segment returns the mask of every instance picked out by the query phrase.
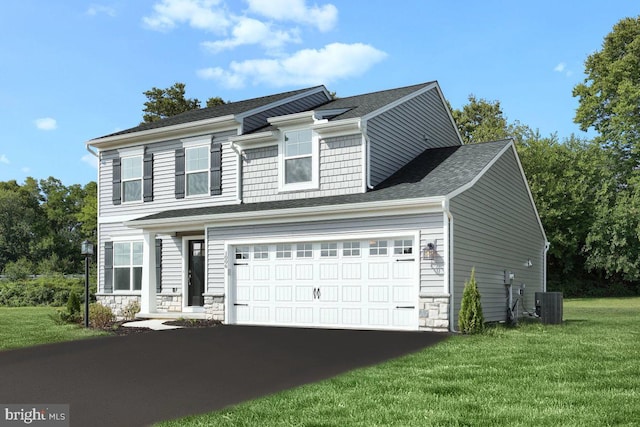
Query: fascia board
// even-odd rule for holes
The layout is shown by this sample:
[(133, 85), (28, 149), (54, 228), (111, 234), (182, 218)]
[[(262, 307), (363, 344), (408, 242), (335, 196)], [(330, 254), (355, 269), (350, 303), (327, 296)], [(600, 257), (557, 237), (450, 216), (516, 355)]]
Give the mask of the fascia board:
[(329, 93), (323, 85), (314, 89), (289, 97), (249, 110), (236, 115), (236, 118), (241, 122), (245, 118), (270, 109), (304, 98), (312, 94), (323, 92), (329, 101), (331, 98)]
[(298, 222), (303, 220), (310, 221), (401, 215), (424, 213), (442, 212), (443, 197), (424, 197), (426, 198), (407, 199), (361, 203), (355, 204), (317, 206), (304, 208), (296, 208), (220, 214), (152, 220), (135, 220), (124, 224), (128, 227), (155, 230), (166, 230), (175, 231), (204, 227), (216, 227), (265, 224)]
[(238, 129), (240, 125), (233, 115), (219, 117), (192, 122), (183, 123), (176, 125), (157, 128), (86, 141), (86, 145), (102, 150), (145, 143), (150, 143), (163, 141), (175, 138), (186, 138), (199, 135), (199, 134), (217, 132)]
[(436, 89), (439, 97), (441, 101), (443, 107), (450, 121), (452, 126), (454, 129), (460, 143), (460, 146), (464, 144), (458, 128), (453, 117), (450, 109), (447, 104), (446, 98), (445, 98), (439, 85), (436, 82)]
[(320, 137), (325, 138), (343, 136), (361, 133), (361, 118), (353, 118), (351, 119), (347, 119), (317, 123), (311, 126), (311, 127)]
[(268, 123), (274, 126), (279, 127), (285, 127), (307, 125), (313, 124), (315, 119), (313, 111), (305, 111), (303, 112), (297, 113), (280, 116), (271, 117), (267, 118)]
[(258, 148), (277, 144), (280, 137), (280, 131), (276, 130), (274, 131), (269, 131), (239, 136), (230, 138), (229, 140), (233, 145), (237, 147), (242, 151), (253, 148)]

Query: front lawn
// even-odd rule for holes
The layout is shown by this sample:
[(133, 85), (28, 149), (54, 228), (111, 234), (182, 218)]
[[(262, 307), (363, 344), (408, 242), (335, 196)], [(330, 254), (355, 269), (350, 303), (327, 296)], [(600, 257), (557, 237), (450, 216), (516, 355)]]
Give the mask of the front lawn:
[(86, 330), (78, 325), (65, 324), (61, 325), (56, 324), (49, 316), (57, 310), (52, 307), (0, 307), (0, 350), (4, 350), (56, 342), (65, 341), (101, 335), (106, 335), (104, 331)]
[(565, 300), (564, 325), (527, 324), (515, 329), (496, 328), (481, 336), (455, 336), (436, 346), (374, 367), (359, 369), (332, 379), (283, 392), (213, 413), (160, 423), (161, 427), (204, 426), (548, 426), (631, 426), (640, 423), (640, 298), (614, 299)]

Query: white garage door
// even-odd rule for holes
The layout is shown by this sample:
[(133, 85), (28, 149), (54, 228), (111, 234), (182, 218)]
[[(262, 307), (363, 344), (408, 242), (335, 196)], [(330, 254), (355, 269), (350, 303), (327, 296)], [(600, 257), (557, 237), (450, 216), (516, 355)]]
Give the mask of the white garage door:
[(418, 261), (413, 236), (381, 239), (244, 245), (233, 247), (234, 267), (232, 275), (230, 323), (241, 324), (378, 329), (418, 329)]

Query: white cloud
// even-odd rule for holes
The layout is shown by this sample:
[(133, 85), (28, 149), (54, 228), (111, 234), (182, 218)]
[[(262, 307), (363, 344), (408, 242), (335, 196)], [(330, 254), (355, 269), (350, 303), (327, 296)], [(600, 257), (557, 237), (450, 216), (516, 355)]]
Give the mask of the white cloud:
[(566, 64), (562, 62), (561, 61), (554, 69), (554, 71), (563, 73), (562, 72), (565, 70), (566, 67)]
[(146, 27), (153, 30), (162, 31), (168, 31), (174, 28), (179, 24), (186, 23), (193, 28), (223, 34), (231, 23), (225, 10), (224, 5), (220, 6), (222, 0), (163, 0), (153, 6), (154, 11), (152, 15), (143, 17), (143, 22)]
[(91, 154), (86, 154), (80, 158), (85, 163), (86, 163), (92, 167), (97, 170), (98, 168), (98, 158)]
[(273, 59), (254, 59), (231, 63), (228, 70), (216, 67), (198, 70), (198, 75), (202, 78), (216, 80), (230, 88), (240, 88), (249, 83), (254, 85), (261, 84), (277, 87), (291, 85), (326, 84), (333, 81), (350, 77), (356, 77), (365, 73), (374, 65), (387, 57), (386, 53), (366, 44), (358, 43), (352, 44), (332, 43), (319, 50), (313, 49), (307, 49), (301, 50), (288, 57)]
[(10, 162), (9, 160), (5, 154), (1, 154), (0, 157), (0, 163), (9, 164)]
[(54, 130), (57, 128), (57, 122), (55, 119), (48, 117), (44, 118), (40, 118), (35, 120), (34, 122), (36, 126), (38, 129), (47, 131)]
[(93, 4), (87, 9), (86, 14), (90, 16), (95, 16), (99, 14), (104, 14), (111, 17), (115, 17), (116, 15), (116, 11), (114, 8), (107, 6), (97, 4)]
[(321, 31), (325, 32), (334, 28), (337, 22), (338, 14), (337, 8), (332, 4), (308, 7), (305, 0), (247, 0), (249, 4), (249, 11), (279, 21), (290, 21), (298, 23), (302, 23), (316, 27)]
[(301, 43), (298, 29), (294, 29), (287, 31), (277, 30), (273, 30), (271, 24), (262, 22), (253, 18), (243, 17), (239, 17), (232, 31), (232, 37), (223, 40), (203, 42), (202, 46), (211, 52), (216, 53), (228, 49), (232, 49), (242, 45), (260, 45), (270, 50), (278, 50), (288, 43)]

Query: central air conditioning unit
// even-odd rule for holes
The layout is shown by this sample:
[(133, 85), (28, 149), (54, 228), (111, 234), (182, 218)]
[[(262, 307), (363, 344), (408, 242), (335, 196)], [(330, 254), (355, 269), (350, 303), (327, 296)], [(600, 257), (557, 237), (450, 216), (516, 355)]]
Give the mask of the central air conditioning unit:
[(563, 319), (563, 294), (560, 292), (535, 292), (535, 310), (536, 314), (541, 320), (542, 324), (561, 324)]

